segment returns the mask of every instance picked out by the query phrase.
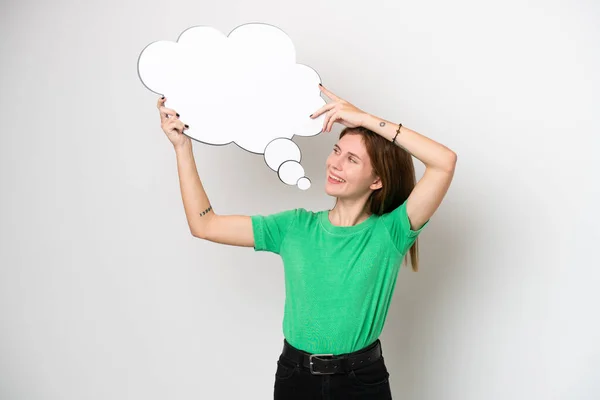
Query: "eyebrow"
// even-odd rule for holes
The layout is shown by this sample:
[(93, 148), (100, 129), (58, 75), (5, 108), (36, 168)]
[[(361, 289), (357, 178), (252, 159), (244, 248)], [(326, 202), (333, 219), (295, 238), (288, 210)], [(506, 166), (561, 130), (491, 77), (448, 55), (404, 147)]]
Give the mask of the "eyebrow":
[[(350, 155), (354, 156), (360, 160), (362, 159), (357, 155), (355, 153), (349, 152), (347, 153), (352, 154)], [(342, 149), (338, 146), (340, 145), (334, 144), (334, 147), (336, 147), (340, 149), (340, 150)]]

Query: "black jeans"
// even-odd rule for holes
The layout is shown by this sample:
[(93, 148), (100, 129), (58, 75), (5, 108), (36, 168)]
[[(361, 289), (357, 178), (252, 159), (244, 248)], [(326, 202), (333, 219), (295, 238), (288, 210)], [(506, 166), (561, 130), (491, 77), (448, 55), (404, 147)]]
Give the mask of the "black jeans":
[[(313, 375), (309, 369), (297, 362), (292, 361), (280, 355), (277, 364), (277, 369), (275, 374), (274, 395), (274, 400), (367, 400), (387, 400), (392, 399), (389, 381), (389, 374), (385, 365), (383, 355), (376, 361), (366, 366), (361, 366), (344, 373), (320, 375)], [(373, 344), (364, 349), (374, 346)]]

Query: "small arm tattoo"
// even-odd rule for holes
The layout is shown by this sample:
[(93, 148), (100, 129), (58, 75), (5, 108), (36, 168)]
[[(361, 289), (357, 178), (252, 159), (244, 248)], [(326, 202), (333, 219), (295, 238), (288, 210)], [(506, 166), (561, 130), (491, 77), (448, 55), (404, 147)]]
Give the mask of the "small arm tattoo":
[(380, 122), (379, 126), (380, 125), (382, 127), (383, 127), (387, 124), (384, 122)]
[(209, 212), (212, 208), (212, 206), (208, 206), (210, 207), (208, 208), (199, 215), (202, 216), (203, 216)]

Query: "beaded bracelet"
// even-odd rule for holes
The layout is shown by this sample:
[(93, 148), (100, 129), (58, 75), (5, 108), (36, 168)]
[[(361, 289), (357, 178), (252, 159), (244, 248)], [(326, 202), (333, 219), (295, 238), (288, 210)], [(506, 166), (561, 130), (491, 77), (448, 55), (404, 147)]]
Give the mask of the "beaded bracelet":
[(402, 127), (402, 124), (400, 123), (398, 128), (396, 132), (396, 134), (393, 139), (392, 142), (393, 143), (395, 144), (396, 138), (400, 132), (400, 128)]

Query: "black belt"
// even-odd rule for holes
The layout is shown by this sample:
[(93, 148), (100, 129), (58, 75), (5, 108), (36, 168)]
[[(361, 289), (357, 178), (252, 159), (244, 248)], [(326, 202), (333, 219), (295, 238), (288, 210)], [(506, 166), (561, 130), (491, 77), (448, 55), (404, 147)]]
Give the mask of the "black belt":
[(296, 363), (299, 363), (310, 370), (313, 375), (317, 375), (341, 373), (346, 373), (353, 369), (370, 364), (380, 359), (382, 355), (381, 344), (379, 339), (367, 347), (355, 352), (338, 355), (328, 354), (313, 354), (303, 351), (292, 346), (284, 338), (284, 344), (282, 356)]

